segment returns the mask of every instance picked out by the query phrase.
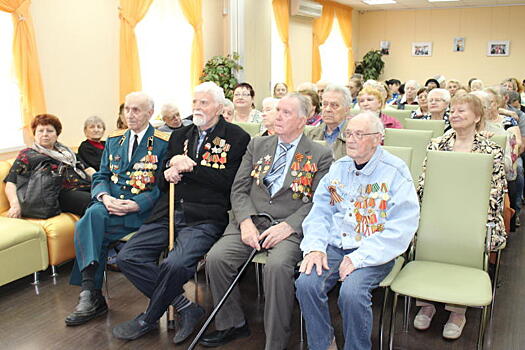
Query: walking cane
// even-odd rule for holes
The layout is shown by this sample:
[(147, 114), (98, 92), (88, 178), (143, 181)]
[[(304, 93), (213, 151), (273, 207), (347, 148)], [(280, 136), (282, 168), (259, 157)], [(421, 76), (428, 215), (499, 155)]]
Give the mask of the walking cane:
[[(170, 253), (174, 248), (174, 241), (175, 219), (175, 183), (169, 183), (169, 244), (168, 248)], [(167, 325), (168, 329), (175, 329), (175, 324), (174, 315), (175, 311), (173, 305), (168, 306), (167, 321)]]
[[(223, 296), (217, 304), (210, 314), (208, 318), (199, 331), (190, 345), (186, 350), (193, 350), (197, 344), (200, 338), (206, 330), (209, 325), (212, 321), (231, 293), (239, 281), (242, 275), (255, 256), (258, 252), (258, 250), (254, 248), (251, 252), (248, 258), (242, 266), (239, 271), (237, 275)], [(265, 218), (270, 220), (270, 224), (268, 227), (275, 225), (277, 223), (270, 215), (265, 213), (262, 213), (257, 216)], [(262, 240), (260, 243), (262, 244)]]

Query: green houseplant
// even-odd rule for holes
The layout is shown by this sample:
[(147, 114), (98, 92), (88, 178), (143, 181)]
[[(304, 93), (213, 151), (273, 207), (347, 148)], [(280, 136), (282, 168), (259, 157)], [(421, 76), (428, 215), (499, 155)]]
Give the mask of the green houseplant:
[(239, 55), (235, 51), (232, 55), (222, 56), (215, 56), (208, 60), (206, 63), (200, 78), (201, 82), (211, 81), (223, 88), (226, 98), (232, 99), (233, 95), (233, 90), (238, 83), (236, 76), (236, 73), (244, 68), (238, 63)]
[(380, 50), (371, 50), (365, 54), (361, 62), (358, 63), (356, 67), (355, 72), (363, 75), (365, 81), (369, 79), (377, 80), (383, 71), (384, 65), (385, 64), (382, 59), (382, 55)]

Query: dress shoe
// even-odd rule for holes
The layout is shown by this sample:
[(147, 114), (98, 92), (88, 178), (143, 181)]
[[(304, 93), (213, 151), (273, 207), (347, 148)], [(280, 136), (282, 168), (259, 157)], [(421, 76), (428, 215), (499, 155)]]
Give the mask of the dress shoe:
[(422, 312), (427, 306), (421, 307), (421, 308), (418, 313), (414, 319), (414, 328), (418, 329), (419, 330), (427, 330), (430, 326), (431, 321), (433, 317), (436, 312), (435, 306), (432, 305), (432, 312), (429, 316)]
[(105, 299), (99, 291), (89, 290), (82, 290), (79, 296), (79, 301), (74, 311), (65, 318), (65, 322), (67, 326), (76, 326), (81, 325), (87, 322), (92, 319), (104, 314), (107, 313), (108, 309)]
[(184, 341), (192, 334), (196, 327), (198, 325), (205, 315), (205, 311), (202, 307), (195, 303), (191, 303), (188, 307), (184, 309), (179, 312), (179, 327), (172, 341), (176, 344), (182, 343)]
[(140, 337), (153, 330), (158, 328), (158, 321), (152, 324), (144, 321), (144, 313), (138, 315), (135, 319), (124, 322), (114, 327), (112, 331), (113, 334), (116, 338), (126, 340), (134, 340)]
[(250, 336), (250, 330), (247, 323), (241, 327), (236, 328), (234, 327), (220, 331), (215, 331), (201, 337), (199, 343), (204, 346), (209, 347), (216, 347), (221, 346), (233, 340)]
[(467, 318), (463, 317), (462, 322), (458, 325), (450, 321), (447, 322), (444, 327), (442, 336), (447, 339), (453, 340), (458, 339), (461, 335), (464, 327), (466, 323), (466, 319)]

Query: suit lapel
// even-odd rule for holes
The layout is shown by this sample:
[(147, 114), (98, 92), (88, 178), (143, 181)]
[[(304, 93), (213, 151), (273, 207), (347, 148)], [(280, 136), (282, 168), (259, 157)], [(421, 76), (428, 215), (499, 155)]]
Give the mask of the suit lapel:
[[(263, 163), (262, 169), (264, 169), (264, 158), (269, 155), (270, 159), (269, 170), (266, 172), (260, 171), (258, 175), (259, 179), (259, 184), (267, 190), (267, 189), (263, 182), (264, 178), (268, 173), (272, 167), (275, 160), (274, 158), (278, 141), (278, 137), (274, 136), (266, 142), (259, 148), (257, 156), (254, 157), (254, 161), (255, 163), (261, 159), (262, 159)], [(255, 166), (255, 164), (252, 165)], [(269, 190), (268, 193), (269, 195)]]
[[(130, 159), (130, 164), (134, 164), (144, 156), (144, 152), (141, 152), (141, 150), (144, 150), (148, 147), (146, 147), (149, 137), (153, 135), (154, 131), (154, 128), (150, 125), (149, 124), (148, 128), (137, 148), (137, 150), (132, 156), (131, 161)], [(129, 144), (126, 150), (126, 154), (129, 150)], [(128, 159), (127, 155), (125, 159)]]
[(131, 134), (131, 131), (128, 129), (125, 133), (123, 137), (124, 137), (124, 141), (120, 144), (120, 150), (119, 152), (121, 156), (121, 169), (127, 169), (129, 162), (128, 156), (129, 150), (129, 142)]

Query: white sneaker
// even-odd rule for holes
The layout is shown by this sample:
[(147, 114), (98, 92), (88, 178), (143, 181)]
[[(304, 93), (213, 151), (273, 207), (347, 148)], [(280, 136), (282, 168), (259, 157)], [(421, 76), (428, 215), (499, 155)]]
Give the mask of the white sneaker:
[[(419, 330), (427, 330), (430, 326), (431, 321), (436, 312), (436, 309), (434, 305), (430, 305), (432, 306), (427, 306), (421, 307), (421, 308), (418, 313), (414, 319), (414, 328), (418, 329)], [(432, 312), (430, 316), (425, 315), (423, 311), (425, 307), (432, 307)]]

